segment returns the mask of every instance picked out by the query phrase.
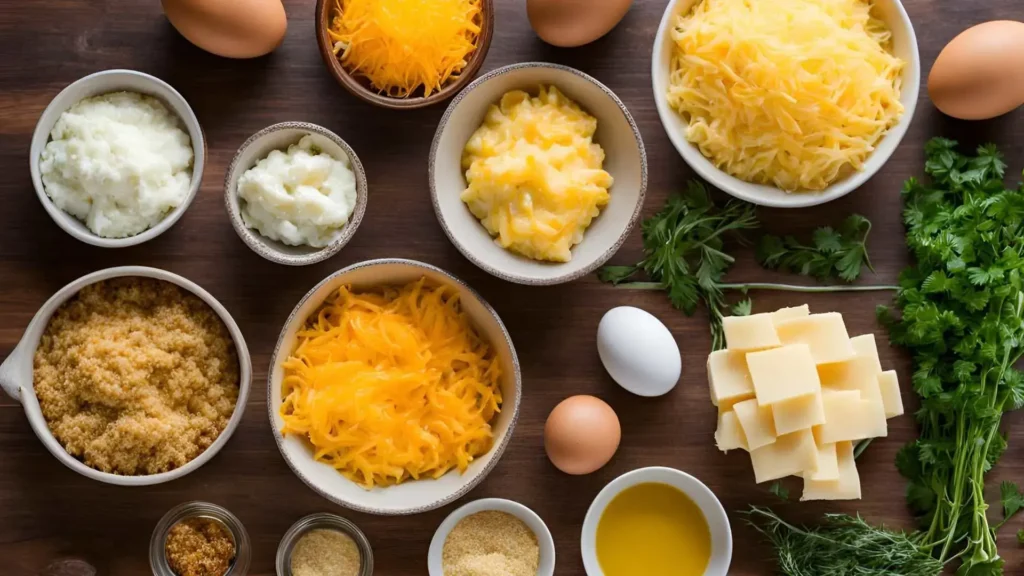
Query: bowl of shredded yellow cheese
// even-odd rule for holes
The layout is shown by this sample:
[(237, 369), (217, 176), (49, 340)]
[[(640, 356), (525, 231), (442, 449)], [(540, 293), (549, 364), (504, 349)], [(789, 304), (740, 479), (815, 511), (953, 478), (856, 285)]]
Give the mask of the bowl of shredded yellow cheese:
[(919, 93), (920, 61), (914, 30), (900, 0), (775, 0), (766, 3), (741, 0), (672, 0), (666, 9), (652, 53), (652, 81), (659, 116), (671, 141), (688, 164), (712, 185), (746, 201), (773, 207), (802, 207), (824, 203), (849, 193), (866, 182), (890, 157), (909, 127)]
[(589, 273), (609, 259), (622, 244), (639, 217), (647, 185), (646, 153), (639, 131), (624, 104), (611, 90), (584, 72), (550, 63), (522, 63), (499, 68), (474, 81), (453, 100), (438, 126), (431, 148), (428, 180), (436, 216), (451, 241), (473, 264), (502, 279), (528, 285), (549, 285), (572, 281)]
[(492, 38), (494, 22), (492, 0), (317, 0), (315, 21), (316, 35), (322, 58), (329, 71), (345, 89), (366, 102), (389, 109), (410, 109), (419, 108), (448, 99), (472, 80), (484, 61)]
[(521, 379), (518, 360), (509, 335), (494, 310), (464, 283), (438, 268), (410, 260), (389, 259), (363, 262), (334, 273), (316, 286), (299, 302), (283, 328), (273, 356), (268, 383), (269, 412), (278, 445), (289, 466), (305, 483), (330, 501), (363, 512), (392, 515), (416, 513), (442, 506), (464, 495), (494, 468), (512, 434), (518, 412)]

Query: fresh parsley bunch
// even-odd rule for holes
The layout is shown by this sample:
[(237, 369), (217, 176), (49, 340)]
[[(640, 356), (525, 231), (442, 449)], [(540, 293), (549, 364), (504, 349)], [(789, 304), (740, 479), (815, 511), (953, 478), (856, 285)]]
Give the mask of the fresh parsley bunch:
[[(996, 550), (995, 533), (986, 516), (984, 477), (1006, 449), (1006, 436), (999, 431), (1002, 414), (1024, 406), (1024, 376), (1014, 367), (1024, 351), (1024, 188), (1008, 189), (1003, 182), (1005, 165), (994, 145), (981, 146), (974, 157), (960, 154), (952, 140), (937, 138), (927, 143), (925, 171), (932, 179), (929, 185), (910, 178), (903, 188), (906, 241), (917, 262), (901, 274), (896, 300), (898, 315), (880, 306), (879, 319), (889, 328), (891, 341), (910, 350), (914, 360), (913, 388), (921, 399), (921, 408), (916, 414), (921, 436), (901, 450), (896, 461), (899, 471), (910, 480), (907, 499), (923, 525), (917, 541), (943, 562), (958, 558), (962, 561), (957, 574), (976, 576), (1002, 574), (1003, 561)], [(1002, 491), (1005, 519), (1020, 510), (1024, 500), (1015, 484), (1007, 484)]]
[(871, 229), (871, 222), (861, 214), (851, 214), (837, 229), (827, 226), (817, 228), (811, 236), (811, 245), (803, 244), (792, 236), (763, 235), (756, 252), (757, 260), (766, 268), (783, 270), (825, 280), (836, 277), (848, 282), (856, 281), (864, 266), (874, 272), (867, 253), (866, 242)]

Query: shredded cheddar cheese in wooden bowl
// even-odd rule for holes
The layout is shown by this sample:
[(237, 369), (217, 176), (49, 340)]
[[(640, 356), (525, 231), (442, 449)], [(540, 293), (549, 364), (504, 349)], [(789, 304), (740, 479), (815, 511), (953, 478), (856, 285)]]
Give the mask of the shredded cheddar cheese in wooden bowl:
[(471, 54), (477, 49), (477, 42), (482, 30), (482, 0), (336, 0), (335, 13), (328, 32), (334, 43), (334, 51), (347, 71), (367, 79), (373, 89), (394, 98), (405, 98), (415, 95), (429, 96), (460, 75), (467, 65)]
[(280, 413), (284, 423), (281, 433), (304, 435), (313, 446), (315, 459), (333, 466), (344, 476), (366, 488), (394, 485), (410, 479), (439, 478), (454, 468), (463, 473), (475, 458), (487, 453), (493, 445), (492, 420), (501, 408), (500, 363), (492, 347), (478, 335), (461, 309), (457, 292), (451, 288), (430, 286), (422, 279), (400, 288), (388, 287), (358, 293), (344, 286), (328, 298), (298, 332), (298, 345), (284, 364), (283, 397)]

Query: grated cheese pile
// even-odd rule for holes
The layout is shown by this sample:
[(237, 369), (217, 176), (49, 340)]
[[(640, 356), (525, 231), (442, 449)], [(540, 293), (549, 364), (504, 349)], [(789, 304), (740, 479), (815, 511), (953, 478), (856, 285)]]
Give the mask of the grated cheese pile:
[(671, 64), (668, 101), (689, 123), (686, 135), (717, 167), (743, 180), (775, 186), (787, 191), (821, 190), (855, 170), (859, 170), (885, 132), (897, 123), (904, 110), (900, 102), (900, 74), (904, 63), (889, 52), (890, 33), (882, 22), (870, 14), (871, 4), (864, 0), (703, 0), (692, 12), (680, 16), (672, 35), (676, 44)]
[(481, 0), (337, 0), (337, 9), (328, 33), (335, 42), (334, 51), (345, 68), (366, 77), (375, 89), (392, 97), (403, 98), (411, 96), (422, 87), (423, 96), (428, 96), (462, 71), (468, 62), (468, 56), (474, 51), (481, 28)]
[(298, 346), (284, 364), (283, 403), (280, 410), (284, 423), (282, 434), (304, 434), (314, 447), (315, 458), (336, 468), (345, 476), (367, 488), (397, 484), (408, 479), (439, 478), (454, 467), (463, 473), (474, 459), (490, 450), (492, 443), (491, 421), (503, 402), (499, 386), (500, 364), (489, 345), (475, 332), (460, 307), (458, 294), (450, 288), (426, 286), (423, 279), (405, 286), (357, 294), (343, 286), (324, 303), (298, 334)]

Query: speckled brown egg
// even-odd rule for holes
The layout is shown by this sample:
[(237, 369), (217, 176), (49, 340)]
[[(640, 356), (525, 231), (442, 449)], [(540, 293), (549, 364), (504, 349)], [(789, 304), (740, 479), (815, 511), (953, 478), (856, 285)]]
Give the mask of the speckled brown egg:
[(553, 409), (546, 422), (544, 430), (545, 449), (550, 460), (559, 469), (568, 474), (579, 475), (592, 473), (609, 462), (618, 448), (621, 437), (620, 423), (614, 410), (605, 402), (593, 396), (580, 395), (566, 398)]
[(564, 47), (576, 47), (595, 41), (610, 31), (624, 18), (630, 7), (633, 0), (527, 0), (527, 14), (532, 27), (538, 36), (544, 41), (555, 46)]

